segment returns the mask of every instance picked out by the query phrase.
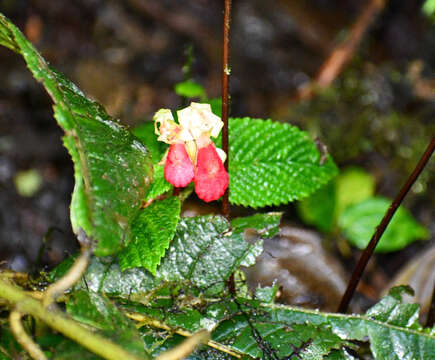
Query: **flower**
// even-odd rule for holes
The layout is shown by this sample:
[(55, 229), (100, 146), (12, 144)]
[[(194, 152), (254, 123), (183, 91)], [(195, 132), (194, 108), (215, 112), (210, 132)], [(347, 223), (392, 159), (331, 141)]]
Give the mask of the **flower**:
[(199, 198), (207, 202), (216, 200), (223, 195), (228, 186), (229, 176), (223, 164), (226, 157), (225, 151), (215, 147), (210, 138), (218, 136), (223, 126), (222, 120), (212, 112), (210, 104), (202, 104), (192, 102), (190, 106), (176, 112), (177, 113), (179, 124), (176, 123), (169, 109), (161, 109), (154, 115), (155, 127), (155, 132), (158, 136), (158, 140), (170, 144), (169, 150), (165, 160), (164, 175), (166, 180), (177, 187), (184, 187), (194, 180), (195, 190)]

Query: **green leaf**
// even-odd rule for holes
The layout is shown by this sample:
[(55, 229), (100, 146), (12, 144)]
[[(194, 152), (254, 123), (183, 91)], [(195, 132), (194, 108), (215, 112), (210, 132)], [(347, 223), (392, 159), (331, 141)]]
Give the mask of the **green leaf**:
[(150, 187), (145, 197), (145, 201), (151, 200), (156, 198), (161, 195), (173, 189), (173, 185), (166, 180), (164, 176), (164, 165), (154, 165), (154, 175), (153, 182)]
[(338, 217), (346, 207), (363, 201), (373, 196), (375, 189), (375, 181), (374, 177), (363, 169), (355, 167), (352, 167), (347, 169), (337, 177), (336, 192), (336, 202), (337, 206), (336, 213)]
[(275, 301), (276, 295), (278, 291), (278, 287), (276, 283), (272, 286), (261, 287), (259, 284), (255, 291), (255, 299), (260, 301), (264, 303), (272, 303)]
[(329, 156), (325, 163), (321, 165), (321, 155), (307, 133), (300, 130), (296, 127), (268, 120), (244, 118), (234, 118), (229, 121), (229, 141), (230, 147), (229, 154), (230, 200), (233, 204), (254, 207), (259, 207), (284, 204), (307, 196), (313, 193), (337, 174), (337, 168)]
[(52, 355), (50, 358), (58, 360), (78, 360), (76, 359), (85, 360), (101, 360), (102, 358), (96, 355), (84, 348), (79, 345), (73, 341), (66, 338), (61, 338), (61, 341), (52, 350)]
[(133, 322), (124, 315), (106, 296), (92, 292), (86, 291), (78, 291), (70, 294), (66, 306), (66, 310), (74, 319), (94, 328), (95, 330), (100, 332), (102, 336), (110, 339), (128, 351), (138, 356), (148, 358), (143, 341)]
[(245, 217), (236, 218), (231, 221), (231, 225), (236, 229), (238, 229), (234, 231), (243, 231), (247, 229), (252, 229), (257, 230), (258, 234), (263, 238), (270, 238), (276, 235), (280, 230), (279, 226), (282, 215), (282, 213), (278, 212), (272, 213), (260, 214), (256, 214), (251, 216)]
[[(226, 219), (220, 216), (201, 216), (189, 218), (183, 218), (179, 221), (175, 235), (154, 276), (146, 270), (139, 268), (132, 268), (122, 272), (119, 265), (109, 258), (93, 258), (82, 280), (78, 283), (77, 288), (88, 288), (92, 291), (126, 297), (147, 293), (160, 287), (164, 284), (187, 284), (203, 290), (208, 294), (218, 294), (225, 286), (225, 281), (240, 265), (249, 266), (254, 265), (256, 257), (262, 252), (262, 240), (251, 244), (244, 239), (242, 228), (231, 228)], [(51, 279), (55, 280), (63, 275), (68, 269), (72, 262), (67, 260), (68, 264), (62, 264), (54, 270)]]
[[(344, 211), (339, 218), (338, 223), (341, 229), (351, 243), (361, 249), (366, 247), (376, 228), (382, 219), (391, 203), (390, 199), (379, 197), (374, 197), (348, 207)], [(414, 219), (405, 208), (400, 206), (379, 242), (375, 250), (377, 252), (387, 252), (396, 251), (402, 249), (409, 244), (419, 239), (427, 239), (429, 235), (428, 230), (417, 222)]]
[(201, 98), (205, 96), (205, 91), (203, 87), (199, 84), (195, 82), (190, 80), (187, 80), (176, 84), (174, 88), (176, 94), (183, 97), (190, 98), (197, 98), (197, 97)]
[(180, 215), (181, 205), (180, 200), (176, 197), (170, 197), (170, 198), (153, 203), (142, 210), (132, 226), (132, 240), (127, 247), (119, 254), (121, 271), (134, 267), (143, 267), (155, 275), (156, 269), (165, 253), (174, 235)]
[(48, 65), (32, 45), (15, 26), (0, 14), (0, 32), (3, 44), (7, 43), (16, 49), (23, 57), (35, 78), (43, 84), (54, 102), (55, 116), (59, 124), (65, 131), (64, 144), (70, 153), (74, 163), (75, 177), (75, 185), (71, 205), (71, 220), (73, 229), (76, 234), (82, 229), (92, 238), (98, 242), (95, 253), (100, 256), (112, 254), (120, 250), (122, 245), (128, 244), (131, 238), (131, 224), (139, 212), (140, 206), (152, 176), (152, 166), (149, 153), (142, 143), (123, 126), (109, 116), (100, 105), (90, 100), (72, 83)]
[(304, 222), (308, 224), (316, 226), (319, 229), (324, 232), (328, 232), (332, 231), (334, 225), (335, 219), (334, 213), (335, 209), (335, 181), (331, 181), (326, 185), (307, 198), (297, 203), (298, 212)]
[(141, 141), (147, 148), (150, 152), (152, 157), (153, 164), (156, 164), (161, 161), (162, 158), (169, 146), (165, 143), (157, 140), (157, 136), (154, 132), (154, 122), (150, 121), (139, 125), (132, 130), (133, 134), (141, 140)]
[[(192, 332), (204, 327), (212, 331), (212, 339), (218, 343), (251, 358), (269, 358), (276, 359), (291, 358), (297, 353), (301, 359), (332, 359), (353, 359), (347, 353), (346, 348), (358, 349), (352, 341), (369, 341), (371, 350), (375, 359), (409, 359), (433, 359), (435, 355), (435, 335), (418, 325), (418, 305), (402, 304), (400, 297), (407, 288), (399, 288), (394, 290), (364, 315), (348, 315), (327, 313), (281, 305), (263, 303), (253, 300), (238, 298), (211, 299), (202, 296), (198, 298), (191, 296), (188, 289), (169, 298), (155, 298), (148, 306), (132, 303), (123, 305), (129, 310), (155, 320), (172, 329), (182, 329)], [(153, 343), (152, 338), (147, 341)]]
[(222, 117), (222, 99), (220, 98), (213, 98), (211, 99), (207, 99), (209, 100), (205, 101), (211, 105), (212, 112), (216, 115), (220, 117)]

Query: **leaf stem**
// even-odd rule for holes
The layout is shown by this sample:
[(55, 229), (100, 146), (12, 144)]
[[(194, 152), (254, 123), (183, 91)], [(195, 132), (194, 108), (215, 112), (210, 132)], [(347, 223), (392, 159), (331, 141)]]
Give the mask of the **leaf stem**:
[(21, 322), (22, 314), (15, 310), (10, 311), (9, 321), (11, 330), (19, 344), (26, 350), (33, 359), (38, 360), (47, 360), (47, 358), (41, 349), (25, 331)]
[(406, 182), (397, 195), (388, 209), (381, 222), (377, 227), (369, 243), (361, 256), (359, 261), (352, 274), (352, 275), (337, 311), (344, 314), (347, 310), (350, 302), (363, 273), (367, 264), (373, 253), (375, 248), (388, 225), (396, 211), (429, 160), (435, 148), (435, 136), (432, 139), (414, 170), (411, 174)]
[(76, 321), (68, 317), (63, 313), (56, 309), (49, 309), (43, 306), (42, 302), (33, 298), (17, 287), (1, 279), (0, 280), (0, 297), (7, 299), (11, 303), (15, 304), (17, 311), (21, 314), (28, 314), (37, 318), (46, 323), (47, 325), (73, 340), (84, 347), (103, 358), (109, 360), (116, 360), (120, 359), (127, 360), (140, 360), (140, 358), (127, 352), (121, 347), (107, 339), (89, 330)]
[(174, 348), (171, 349), (164, 352), (155, 359), (157, 360), (179, 360), (185, 358), (193, 352), (198, 345), (202, 343), (206, 343), (209, 339), (210, 335), (207, 330), (200, 330), (195, 333), (190, 337), (185, 340), (180, 344)]
[[(228, 94), (230, 69), (229, 64), (229, 36), (230, 30), (231, 8), (231, 0), (224, 0), (224, 17), (223, 21), (222, 58), (222, 120), (224, 124), (222, 131), (222, 149), (228, 155), (224, 165), (226, 170), (228, 171), (229, 162), (228, 143), (228, 108), (229, 96)], [(230, 217), (229, 194), (230, 188), (228, 187), (223, 196), (222, 207), (222, 213), (227, 219)]]

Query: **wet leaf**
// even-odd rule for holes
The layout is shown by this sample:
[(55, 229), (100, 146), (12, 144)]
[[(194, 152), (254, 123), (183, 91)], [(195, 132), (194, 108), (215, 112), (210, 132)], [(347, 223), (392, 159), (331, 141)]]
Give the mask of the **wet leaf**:
[(16, 27), (0, 14), (0, 34), (1, 44), (17, 50), (23, 57), (35, 78), (42, 83), (50, 95), (54, 103), (55, 116), (59, 124), (65, 131), (64, 144), (73, 158), (75, 174), (75, 185), (71, 203), (71, 221), (76, 235), (82, 228), (87, 235), (97, 241), (96, 254), (102, 256), (116, 253), (124, 245), (128, 244), (131, 238), (131, 225), (139, 211), (140, 206), (152, 176), (152, 166), (149, 153), (144, 145), (123, 126), (109, 116), (99, 104), (89, 99), (71, 82), (61, 74), (50, 67), (33, 46)]
[(276, 235), (280, 230), (279, 226), (282, 215), (283, 214), (278, 212), (274, 213), (270, 212), (272, 213), (258, 214), (252, 215), (252, 216), (236, 218), (231, 221), (231, 225), (237, 230), (234, 231), (243, 231), (247, 229), (252, 229), (257, 230), (258, 234), (263, 238), (270, 238)]
[(103, 336), (110, 339), (131, 353), (141, 357), (147, 358), (144, 343), (133, 322), (124, 315), (106, 296), (92, 292), (84, 291), (78, 291), (70, 294), (66, 307), (67, 312), (76, 320), (92, 327)]
[[(408, 289), (401, 287), (394, 290), (364, 315), (347, 315), (327, 313), (281, 305), (267, 304), (247, 299), (238, 298), (214, 299), (186, 297), (186, 288), (183, 293), (183, 300), (177, 300), (176, 293), (170, 300), (156, 299), (147, 306), (131, 303), (124, 305), (127, 310), (158, 321), (174, 329), (183, 329), (192, 332), (205, 327), (212, 332), (212, 340), (250, 358), (266, 358), (277, 359), (290, 358), (296, 354), (302, 359), (348, 359), (352, 359), (347, 350), (359, 348), (350, 341), (369, 341), (371, 350), (375, 359), (433, 359), (435, 354), (435, 335), (422, 328), (417, 322), (418, 305), (402, 304), (401, 295)], [(147, 338), (152, 343), (153, 339)]]
[[(175, 285), (188, 284), (203, 291), (208, 295), (217, 294), (225, 288), (225, 282), (231, 274), (240, 266), (250, 266), (254, 264), (256, 258), (262, 251), (262, 240), (251, 244), (245, 240), (243, 235), (244, 225), (231, 227), (227, 220), (221, 216), (199, 216), (188, 218), (182, 218), (179, 222), (173, 239), (154, 276), (149, 271), (138, 268), (133, 268), (121, 272), (119, 264), (109, 258), (93, 259), (83, 279), (78, 286), (82, 288), (88, 288), (93, 291), (125, 297), (129, 297), (135, 294), (144, 294), (165, 285)], [(62, 264), (54, 270), (56, 276), (50, 276), (53, 280), (61, 276), (67, 270), (71, 263), (69, 260), (69, 264)], [(279, 220), (276, 215), (272, 215), (272, 219)], [(270, 221), (266, 226), (271, 226)]]

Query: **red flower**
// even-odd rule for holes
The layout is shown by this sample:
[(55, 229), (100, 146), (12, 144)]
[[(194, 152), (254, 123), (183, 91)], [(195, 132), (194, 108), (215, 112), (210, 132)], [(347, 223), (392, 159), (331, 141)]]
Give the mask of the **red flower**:
[(223, 125), (221, 119), (212, 113), (210, 105), (206, 104), (191, 103), (190, 106), (177, 112), (179, 124), (175, 122), (170, 109), (161, 109), (154, 115), (155, 127), (155, 133), (159, 135), (158, 140), (170, 144), (169, 152), (165, 159), (164, 176), (168, 182), (177, 187), (185, 187), (193, 180), (195, 184), (195, 191), (199, 198), (207, 202), (216, 200), (223, 195), (228, 186), (229, 176), (223, 165), (226, 155), (221, 149), (217, 149), (209, 137), (217, 137)]
[(199, 149), (197, 157), (197, 161), (194, 175), (195, 191), (200, 199), (208, 202), (216, 200), (224, 194), (229, 182), (229, 176), (216, 150), (215, 145), (212, 143), (207, 146)]
[(166, 161), (164, 171), (164, 175), (166, 180), (173, 185), (177, 187), (185, 187), (193, 180), (194, 176), (194, 167), (190, 159), (185, 147), (184, 143), (178, 144), (171, 144)]

